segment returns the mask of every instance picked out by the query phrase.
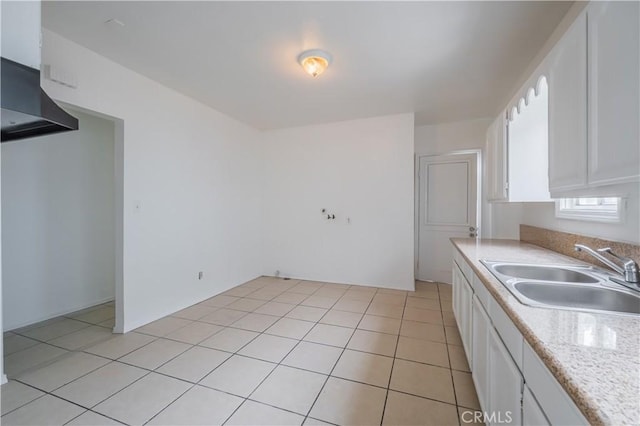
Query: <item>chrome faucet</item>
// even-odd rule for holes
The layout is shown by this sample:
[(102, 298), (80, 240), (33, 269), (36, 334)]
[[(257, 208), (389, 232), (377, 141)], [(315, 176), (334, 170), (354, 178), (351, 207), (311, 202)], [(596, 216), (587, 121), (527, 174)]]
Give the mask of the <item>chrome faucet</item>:
[[(640, 276), (638, 264), (632, 259), (615, 254), (610, 247), (599, 249), (595, 251), (589, 247), (581, 244), (575, 244), (574, 246), (576, 251), (585, 251), (624, 277), (625, 282), (635, 284), (640, 283)], [(607, 253), (620, 261), (623, 266), (621, 267), (599, 253)]]

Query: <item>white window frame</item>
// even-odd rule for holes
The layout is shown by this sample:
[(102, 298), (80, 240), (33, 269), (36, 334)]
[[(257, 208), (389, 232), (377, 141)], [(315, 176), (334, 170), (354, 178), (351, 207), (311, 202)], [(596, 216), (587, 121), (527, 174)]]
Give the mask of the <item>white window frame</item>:
[[(596, 205), (579, 205), (580, 198), (568, 198), (556, 200), (555, 207), (555, 214), (557, 218), (570, 219), (575, 220), (614, 223), (620, 223), (624, 221), (624, 213), (626, 205), (626, 200), (617, 196), (617, 202), (614, 207), (600, 203)], [(600, 202), (605, 198), (616, 198), (616, 197), (583, 197), (586, 198), (597, 198)]]

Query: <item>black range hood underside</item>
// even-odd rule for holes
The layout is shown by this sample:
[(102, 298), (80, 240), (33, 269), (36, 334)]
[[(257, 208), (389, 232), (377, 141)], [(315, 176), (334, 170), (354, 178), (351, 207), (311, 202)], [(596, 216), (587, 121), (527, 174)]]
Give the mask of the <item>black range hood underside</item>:
[(1, 58), (1, 86), (0, 99), (2, 108), (1, 115), (1, 142), (5, 142), (54, 133), (78, 129), (78, 120), (59, 107), (40, 87), (40, 71), (4, 58)]

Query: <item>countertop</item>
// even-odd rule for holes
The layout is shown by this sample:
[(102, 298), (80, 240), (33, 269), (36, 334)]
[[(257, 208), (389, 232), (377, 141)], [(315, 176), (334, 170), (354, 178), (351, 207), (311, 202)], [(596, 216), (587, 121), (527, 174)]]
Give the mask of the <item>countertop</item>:
[(452, 241), (495, 299), (500, 304), (530, 345), (591, 424), (625, 425), (640, 425), (640, 318), (631, 316), (593, 313), (532, 307), (521, 304), (478, 260), (489, 260), (547, 264), (585, 264), (577, 260), (537, 246), (513, 240), (452, 239)]

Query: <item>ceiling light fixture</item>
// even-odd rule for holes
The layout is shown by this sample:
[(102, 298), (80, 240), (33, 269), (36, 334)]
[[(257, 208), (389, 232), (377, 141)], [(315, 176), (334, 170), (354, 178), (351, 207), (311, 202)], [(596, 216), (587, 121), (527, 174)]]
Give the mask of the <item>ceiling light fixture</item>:
[(318, 49), (303, 51), (298, 57), (298, 61), (305, 71), (311, 76), (316, 77), (320, 75), (328, 67), (331, 62), (332, 57), (329, 53)]

